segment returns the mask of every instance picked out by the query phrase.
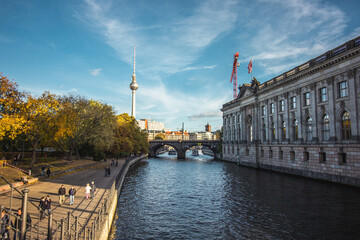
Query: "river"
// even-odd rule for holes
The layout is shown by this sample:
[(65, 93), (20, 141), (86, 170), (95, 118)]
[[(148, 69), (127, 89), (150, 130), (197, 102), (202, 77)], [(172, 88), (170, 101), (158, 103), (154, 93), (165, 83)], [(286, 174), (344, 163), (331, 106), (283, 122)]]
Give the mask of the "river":
[(353, 187), (319, 181), (277, 173), (237, 166), (236, 164), (214, 161), (208, 156), (191, 157), (189, 153), (186, 160), (178, 160), (163, 153), (159, 158), (152, 158), (141, 161), (134, 165), (126, 177), (121, 195), (118, 204), (118, 210), (111, 239), (338, 239), (360, 239), (360, 189)]

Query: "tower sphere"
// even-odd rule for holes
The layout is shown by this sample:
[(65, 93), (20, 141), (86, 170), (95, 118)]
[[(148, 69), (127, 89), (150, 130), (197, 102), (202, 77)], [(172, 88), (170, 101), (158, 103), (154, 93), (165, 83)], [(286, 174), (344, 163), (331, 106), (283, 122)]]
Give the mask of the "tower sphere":
[(136, 81), (132, 81), (130, 84), (130, 89), (133, 90), (137, 90), (139, 86)]

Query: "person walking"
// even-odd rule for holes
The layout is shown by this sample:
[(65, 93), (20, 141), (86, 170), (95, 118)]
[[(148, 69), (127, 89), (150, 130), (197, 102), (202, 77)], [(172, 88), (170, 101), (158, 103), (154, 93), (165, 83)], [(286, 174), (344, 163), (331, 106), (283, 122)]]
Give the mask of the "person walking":
[(49, 195), (48, 194), (45, 200), (45, 214), (48, 215), (50, 214), (51, 210), (51, 199)]
[(0, 239), (7, 240), (11, 239), (10, 238), (9, 231), (9, 224), (10, 220), (8, 214), (7, 216), (6, 211), (7, 210), (3, 209), (1, 211), (1, 226)]
[(46, 171), (47, 177), (48, 178), (49, 178), (51, 173), (50, 169), (49, 167)]
[(45, 176), (45, 174), (46, 170), (44, 166), (43, 166), (41, 170), (41, 176)]
[(46, 203), (45, 198), (46, 197), (42, 197), (40, 200), (40, 202), (38, 208), (40, 212), (40, 221), (45, 218)]
[(96, 189), (96, 184), (95, 186), (94, 181), (92, 181), (91, 186), (91, 191), (90, 189), (91, 197), (92, 198), (94, 198), (95, 193)]
[[(17, 214), (15, 214), (15, 218), (14, 225), (12, 222), (11, 224), (15, 232), (14, 234), (14, 238), (12, 239), (16, 240), (20, 238), (20, 234), (22, 222), (21, 216), (22, 212), (22, 208), (19, 208)], [(26, 229), (24, 235), (24, 239), (26, 239), (26, 235), (27, 233), (30, 229), (31, 225), (31, 221), (32, 221), (30, 216), (28, 212), (27, 214)]]
[(66, 190), (64, 186), (65, 185), (61, 185), (61, 186), (58, 191), (59, 197), (59, 204), (61, 205), (65, 202), (65, 198)]
[(74, 199), (76, 192), (76, 190), (73, 185), (70, 190), (69, 188), (69, 199), (70, 203), (68, 204), (73, 205), (74, 203)]
[(88, 200), (89, 199), (91, 187), (90, 186), (88, 182), (87, 185), (85, 188), (86, 199)]

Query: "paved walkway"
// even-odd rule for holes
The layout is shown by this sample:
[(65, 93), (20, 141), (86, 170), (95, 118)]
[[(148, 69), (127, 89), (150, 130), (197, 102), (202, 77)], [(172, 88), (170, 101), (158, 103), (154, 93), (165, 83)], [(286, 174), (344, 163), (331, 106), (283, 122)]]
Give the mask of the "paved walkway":
[[(51, 195), (52, 203), (53, 220), (60, 223), (61, 219), (67, 217), (69, 210), (73, 216), (78, 216), (80, 225), (84, 225), (86, 221), (96, 209), (99, 206), (106, 189), (110, 188), (113, 179), (119, 172), (126, 160), (118, 160), (118, 167), (111, 167), (111, 177), (104, 177), (104, 169), (89, 169), (62, 176), (52, 179), (27, 186), (30, 191), (28, 195), (29, 200), (36, 205), (28, 203), (28, 211), (32, 219), (32, 225), (36, 225), (39, 221), (39, 212), (35, 206), (39, 205), (40, 198), (44, 196)], [(73, 184), (77, 191), (74, 204), (70, 206), (69, 203), (69, 198), (67, 194), (65, 202), (61, 207), (59, 204), (58, 190), (62, 184), (66, 187), (66, 194)], [(85, 187), (88, 182), (90, 185), (93, 180), (97, 188), (94, 199), (89, 200), (85, 200)], [(0, 204), (8, 208), (10, 207), (10, 192), (6, 193), (0, 194)], [(21, 207), (21, 196), (15, 190), (14, 193), (12, 207), (14, 211), (20, 207)], [(41, 235), (46, 235), (48, 219), (40, 221), (40, 239), (42, 239)], [(57, 228), (56, 224), (53, 227), (53, 229)]]

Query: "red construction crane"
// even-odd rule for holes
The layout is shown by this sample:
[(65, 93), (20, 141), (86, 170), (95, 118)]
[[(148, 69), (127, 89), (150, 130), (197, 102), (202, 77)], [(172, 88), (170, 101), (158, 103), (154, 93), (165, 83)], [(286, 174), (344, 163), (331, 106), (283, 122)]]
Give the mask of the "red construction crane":
[(237, 63), (237, 61), (239, 56), (239, 52), (236, 52), (234, 55), (234, 59), (233, 68), (231, 76), (231, 78), (230, 82), (233, 82), (233, 99), (236, 99), (237, 97), (237, 68), (240, 64), (241, 63)]

